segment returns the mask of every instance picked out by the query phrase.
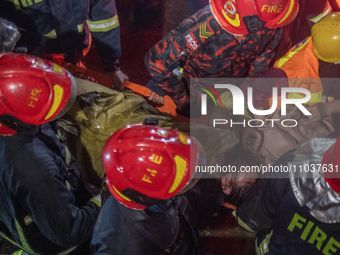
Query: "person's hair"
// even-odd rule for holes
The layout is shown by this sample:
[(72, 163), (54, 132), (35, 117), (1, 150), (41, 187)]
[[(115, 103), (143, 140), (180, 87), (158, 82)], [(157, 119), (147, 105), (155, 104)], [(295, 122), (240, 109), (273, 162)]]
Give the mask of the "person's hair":
[(262, 155), (246, 151), (241, 142), (240, 141), (234, 148), (223, 155), (223, 163), (226, 165), (235, 163), (237, 159), (241, 160), (245, 165), (258, 166), (263, 165), (265, 159)]
[[(224, 198), (224, 201), (237, 206), (241, 204), (244, 198), (250, 190), (254, 185), (254, 183), (246, 183), (242, 186), (237, 186), (234, 180), (238, 178), (256, 178), (257, 174), (253, 172), (247, 173), (237, 171), (235, 172), (231, 172), (223, 176), (222, 178), (228, 178), (232, 179), (231, 193), (229, 195), (223, 194)], [(259, 166), (264, 163), (264, 157), (258, 154), (255, 154), (245, 150), (241, 143), (238, 143), (232, 150), (225, 154), (223, 160), (223, 164), (227, 165), (229, 164), (234, 165), (239, 159), (243, 165), (255, 166)]]

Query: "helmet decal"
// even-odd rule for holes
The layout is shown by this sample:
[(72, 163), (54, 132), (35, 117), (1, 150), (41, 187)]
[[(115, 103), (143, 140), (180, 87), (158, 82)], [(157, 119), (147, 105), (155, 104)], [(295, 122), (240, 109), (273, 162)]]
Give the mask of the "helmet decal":
[(279, 25), (285, 21), (291, 14), (293, 10), (295, 3), (295, 1), (293, 0), (291, 0), (290, 3), (288, 10), (285, 15), (277, 24), (278, 25)]
[(175, 160), (176, 168), (176, 175), (173, 184), (170, 189), (169, 192), (169, 193), (173, 193), (178, 187), (181, 183), (184, 177), (186, 168), (187, 168), (187, 164), (186, 160), (185, 160), (179, 156), (175, 155), (174, 160)]
[(231, 23), (233, 26), (238, 27), (239, 27), (241, 23), (240, 24), (240, 19), (239, 15), (236, 11), (235, 5), (234, 4), (235, 0), (229, 0), (225, 3), (224, 8), (223, 10), (222, 8), (222, 12), (227, 21)]
[(62, 87), (57, 84), (53, 86), (54, 94), (54, 98), (52, 106), (49, 112), (45, 118), (46, 121), (52, 117), (59, 107), (62, 101), (63, 95), (63, 91), (64, 91)]
[[(234, 35), (244, 35), (258, 31), (258, 29), (264, 29), (266, 28), (273, 29), (287, 25), (293, 21), (298, 13), (299, 5), (298, 0), (210, 0), (209, 2), (211, 11), (215, 18), (215, 19), (224, 30)], [(248, 28), (255, 28), (249, 30)]]

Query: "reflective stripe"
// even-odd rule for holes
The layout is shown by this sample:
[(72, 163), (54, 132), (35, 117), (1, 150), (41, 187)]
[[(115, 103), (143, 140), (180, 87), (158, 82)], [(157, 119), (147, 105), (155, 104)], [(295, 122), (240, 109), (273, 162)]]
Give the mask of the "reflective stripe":
[(84, 30), (83, 25), (84, 24), (79, 24), (81, 25), (77, 25), (77, 28), (79, 33), (83, 32), (83, 28)]
[[(25, 248), (22, 246), (16, 243), (1, 232), (0, 233), (0, 237), (4, 238), (5, 239), (21, 249), (23, 249), (12, 254), (13, 255), (19, 255), (23, 253), (25, 251)], [(75, 246), (70, 248), (69, 248), (66, 250), (57, 254), (58, 255), (64, 255), (68, 254), (77, 248), (79, 246)], [(30, 254), (36, 254), (29, 248), (30, 249), (26, 249), (26, 252), (28, 252)], [(19, 225), (19, 229), (22, 231), (21, 227)], [(21, 238), (20, 232), (19, 234), (20, 238)], [(16, 220), (16, 224), (18, 224), (17, 222)], [(18, 231), (18, 226), (17, 229)], [(26, 241), (25, 242), (26, 244)]]
[(12, 255), (21, 255), (23, 252), (23, 250), (19, 250), (21, 251), (17, 251), (11, 254)]
[(318, 22), (318, 21), (329, 13), (331, 12), (331, 7), (328, 5), (325, 11), (324, 11), (317, 16), (311, 19), (308, 19), (311, 21), (315, 23)]
[(11, 0), (13, 3), (16, 9), (17, 10), (21, 9), (21, 7), (19, 1), (20, 0)]
[(25, 216), (27, 217), (24, 217), (25, 224), (28, 225), (32, 223), (33, 221), (33, 219), (29, 216)]
[(309, 37), (304, 43), (304, 44), (292, 51), (291, 51), (285, 56), (281, 58), (280, 59), (275, 67), (280, 68), (292, 57), (305, 46), (308, 44), (311, 39), (311, 37)]
[[(50, 31), (49, 33), (45, 34), (44, 35), (44, 36), (49, 38), (50, 39), (56, 39), (57, 37), (56, 31), (54, 30)], [(81, 25), (77, 25), (77, 28), (79, 33), (83, 32), (83, 24), (79, 24)]]
[(90, 201), (94, 203), (99, 207), (101, 207), (101, 195), (97, 195), (97, 196), (91, 199)]
[(258, 245), (258, 242), (257, 237), (255, 241), (256, 254), (259, 255), (263, 255), (267, 253), (268, 251), (269, 253), (269, 247), (270, 239), (273, 233), (273, 229), (265, 238), (261, 243), (261, 244)]
[(26, 240), (21, 227), (17, 220), (15, 220), (15, 222), (16, 228), (20, 238), (23, 248), (23, 250), (24, 250), (31, 254), (34, 254), (33, 250), (30, 247)]
[(179, 67), (173, 70), (173, 74), (180, 80), (182, 79), (182, 77), (184, 69), (181, 67)]
[(65, 145), (66, 156), (66, 160), (65, 158), (67, 166), (69, 166), (69, 165), (71, 161), (72, 156), (67, 146)]
[(96, 21), (92, 21), (86, 20), (88, 27), (91, 32), (106, 32), (115, 28), (119, 26), (118, 16), (116, 14), (115, 16), (111, 18), (106, 20)]
[(50, 31), (49, 33), (45, 34), (44, 35), (44, 36), (49, 38), (50, 39), (56, 39), (57, 37), (56, 31), (54, 30)]
[(236, 215), (236, 213), (234, 213), (235, 211), (233, 213), (233, 214), (239, 225), (246, 230), (250, 232), (256, 232), (250, 228), (245, 222)]
[(57, 254), (58, 255), (64, 255), (68, 254), (77, 248), (77, 246), (73, 247), (72, 247), (62, 252)]
[[(321, 91), (317, 93), (311, 93), (311, 99), (305, 104), (309, 104), (308, 105), (322, 102), (323, 96), (323, 91)], [(305, 95), (301, 95), (297, 93), (292, 93), (288, 94), (288, 99), (300, 99), (305, 98)], [(328, 102), (333, 101), (333, 97), (328, 97)]]
[(21, 0), (22, 5), (24, 8), (29, 6), (33, 5), (33, 4), (32, 0)]
[(22, 249), (24, 248), (20, 245), (16, 243), (12, 240), (7, 237), (6, 235), (1, 232), (0, 233), (0, 237), (4, 238), (5, 239), (14, 245)]
[(71, 186), (69, 182), (68, 181), (64, 181), (66, 182), (66, 186), (68, 190), (71, 190)]

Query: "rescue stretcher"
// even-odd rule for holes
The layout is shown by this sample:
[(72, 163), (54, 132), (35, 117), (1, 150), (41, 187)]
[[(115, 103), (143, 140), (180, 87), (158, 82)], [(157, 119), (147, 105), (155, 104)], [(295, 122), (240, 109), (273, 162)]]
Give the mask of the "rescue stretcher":
[[(130, 89), (133, 93), (142, 97), (150, 104), (161, 112), (167, 113), (169, 115), (173, 118), (181, 122), (188, 122), (191, 120), (188, 118), (183, 116), (176, 113), (176, 106), (171, 98), (167, 96), (164, 97), (165, 104), (163, 105), (156, 104), (152, 102), (147, 99), (151, 92), (151, 90), (141, 85), (127, 81), (123, 84), (126, 89)], [(71, 73), (72, 75), (77, 76), (77, 74), (82, 74), (94, 78), (99, 84), (109, 88), (111, 87), (112, 81), (110, 77), (100, 72), (95, 71), (88, 69), (83, 68), (66, 62), (62, 62), (61, 65)]]

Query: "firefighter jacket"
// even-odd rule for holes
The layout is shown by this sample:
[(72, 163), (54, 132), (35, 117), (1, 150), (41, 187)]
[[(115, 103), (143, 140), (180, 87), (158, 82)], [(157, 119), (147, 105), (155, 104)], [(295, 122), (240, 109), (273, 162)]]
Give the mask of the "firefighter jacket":
[(159, 203), (144, 210), (133, 210), (119, 203), (112, 195), (105, 201), (95, 226), (91, 243), (91, 250), (92, 254), (110, 255), (112, 254), (127, 255), (165, 255), (169, 254), (184, 255), (198, 255), (198, 235), (196, 223), (196, 217), (193, 210), (194, 203), (187, 194), (194, 191), (191, 190), (186, 193), (164, 201)]
[[(281, 29), (273, 30), (267, 29), (242, 36), (241, 43), (231, 34), (221, 28), (210, 10), (208, 5), (198, 12), (184, 21), (151, 49), (146, 55), (145, 62), (147, 68), (152, 78), (151, 82), (147, 86), (153, 91), (161, 96), (168, 95), (173, 99), (177, 106), (181, 106), (189, 101), (188, 97), (189, 92), (185, 84), (189, 84), (190, 78), (243, 77), (262, 71), (267, 68), (274, 55), (274, 51), (280, 39), (282, 33)], [(183, 76), (185, 82), (179, 82)]]
[(81, 181), (79, 172), (75, 161), (64, 144), (60, 141), (50, 123), (39, 126), (36, 126), (32, 129), (13, 136), (0, 136), (0, 232), (1, 236), (13, 242), (29, 254), (67, 254), (90, 239), (100, 208), (100, 201), (92, 198)]
[[(316, 103), (332, 101), (332, 93), (324, 93), (323, 85), (328, 85), (320, 79), (320, 62), (313, 52), (313, 43), (311, 37), (308, 37), (297, 44), (283, 57), (276, 61), (273, 67), (261, 73), (256, 74), (253, 78), (246, 79), (240, 87), (246, 96), (247, 94), (247, 88), (252, 87), (253, 89), (253, 104), (255, 108), (266, 108), (272, 105), (272, 90), (275, 86), (278, 90), (278, 95), (281, 96), (281, 88), (286, 87), (302, 88), (310, 90), (311, 97), (307, 104), (311, 105)], [(304, 94), (294, 93), (288, 93), (288, 99), (299, 99), (304, 97)]]
[[(270, 178), (266, 179), (261, 179), (246, 197), (244, 202), (237, 210), (237, 218), (240, 224), (247, 228), (258, 232), (256, 238), (256, 251), (258, 255), (261, 254), (271, 255), (276, 254), (298, 255), (309, 254), (340, 254), (340, 195), (332, 189), (324, 179), (322, 171), (318, 166), (321, 166), (323, 155), (334, 143), (336, 139), (326, 139), (316, 138), (304, 144), (293, 153), (289, 152), (282, 156), (275, 165), (278, 166), (287, 166), (292, 169), (285, 178), (275, 179)], [(337, 166), (327, 165), (328, 169), (333, 166), (335, 172)]]
[(79, 61), (82, 54), (82, 50), (86, 47), (85, 40), (86, 32), (90, 31), (99, 56), (104, 63), (108, 71), (114, 71), (116, 66), (115, 61), (121, 56), (120, 35), (120, 30), (116, 7), (114, 0), (75, 0), (77, 1), (65, 0), (56, 1), (50, 0), (4, 0), (0, 2), (0, 17), (4, 18), (16, 24), (21, 31), (21, 38), (16, 46), (22, 46), (27, 48), (29, 54), (41, 56), (45, 53), (57, 53), (66, 55), (66, 61), (74, 64)]

